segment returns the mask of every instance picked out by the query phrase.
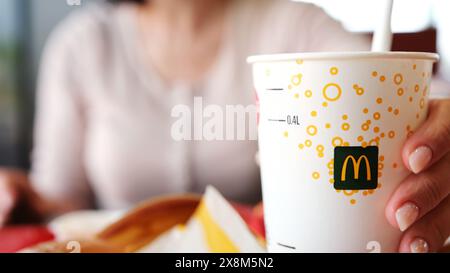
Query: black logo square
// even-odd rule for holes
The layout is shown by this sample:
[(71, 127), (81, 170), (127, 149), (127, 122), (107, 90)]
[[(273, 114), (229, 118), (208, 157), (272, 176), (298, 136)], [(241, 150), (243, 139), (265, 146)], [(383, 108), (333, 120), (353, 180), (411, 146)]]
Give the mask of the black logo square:
[(378, 157), (379, 151), (377, 146), (361, 147), (354, 146), (352, 147), (336, 147), (334, 151), (334, 188), (340, 190), (353, 190), (376, 189), (378, 185)]

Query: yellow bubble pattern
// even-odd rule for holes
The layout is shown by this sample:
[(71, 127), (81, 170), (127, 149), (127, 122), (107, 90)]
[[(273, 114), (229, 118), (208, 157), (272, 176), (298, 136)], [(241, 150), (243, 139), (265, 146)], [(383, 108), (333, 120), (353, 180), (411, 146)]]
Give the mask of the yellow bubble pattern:
[(320, 173), (318, 172), (314, 172), (312, 175), (313, 179), (316, 180), (320, 179)]
[(365, 89), (361, 87), (357, 84), (355, 84), (354, 83), (353, 88), (358, 96), (360, 96), (364, 95), (365, 91)]
[[(317, 160), (323, 161), (328, 170), (328, 176), (315, 169), (309, 176), (315, 181), (326, 181), (334, 191), (334, 167), (333, 150), (326, 147), (355, 146), (377, 146), (388, 141), (405, 139), (414, 133), (414, 128), (410, 125), (405, 126), (404, 129), (386, 127), (384, 120), (401, 117), (402, 113), (395, 103), (386, 98), (380, 93), (371, 104), (361, 109), (361, 115), (355, 117), (342, 112), (340, 116), (340, 124), (335, 121), (336, 117), (327, 117), (326, 113), (317, 108), (309, 110), (309, 118), (305, 127), (305, 139), (299, 141), (297, 151), (314, 155)], [(389, 73), (372, 70), (368, 72), (368, 77), (373, 79), (376, 84), (383, 85), (383, 90), (389, 86), (398, 99), (411, 104), (412, 109), (417, 109), (416, 118), (420, 119), (422, 113), (427, 105), (428, 86), (422, 83), (426, 81), (414, 82), (412, 86), (406, 83), (411, 83), (408, 74), (415, 70), (419, 70), (415, 64), (407, 74), (396, 72)], [(341, 85), (338, 81), (339, 77), (333, 77), (342, 74), (337, 65), (328, 68), (330, 82), (324, 83), (321, 94), (306, 88), (302, 90), (305, 98), (323, 99), (319, 103), (318, 107), (334, 107), (333, 103), (339, 101), (345, 94), (349, 93), (356, 98), (379, 91), (364, 87), (359, 82), (348, 86)], [(369, 197), (382, 188), (380, 182), (376, 190), (335, 190), (339, 194), (348, 198), (349, 205), (356, 205), (361, 202), (360, 197)], [(384, 156), (380, 154), (377, 177), (383, 177), (383, 173), (387, 170), (392, 171), (400, 171), (400, 162), (386, 162)], [(291, 77), (290, 85), (296, 87), (303, 83), (303, 73), (297, 73)], [(328, 143), (320, 143), (316, 137), (325, 132), (332, 135)], [(362, 133), (353, 139), (346, 139), (345, 135), (353, 131)], [(296, 60), (296, 64), (304, 66), (304, 60)], [(289, 135), (286, 130), (283, 134), (287, 139)], [(293, 98), (299, 99), (300, 95), (296, 93)], [(319, 124), (325, 117), (330, 119)], [(427, 76), (424, 72), (423, 77)], [(318, 115), (322, 118), (317, 119)]]
[(312, 91), (310, 90), (306, 90), (305, 93), (305, 97), (310, 98), (312, 97)]
[(331, 84), (327, 84), (323, 89), (323, 95), (325, 99), (331, 102), (336, 101), (341, 97), (342, 93), (342, 89), (338, 84), (334, 83), (329, 83)]
[(318, 130), (316, 126), (312, 125), (311, 125), (307, 127), (307, 133), (311, 136), (315, 136), (317, 134)]
[(340, 72), (339, 71), (337, 67), (332, 67), (330, 70), (330, 74), (332, 75), (336, 75)]
[(295, 86), (299, 86), (301, 84), (303, 75), (300, 72), (299, 74), (292, 76), (291, 81), (291, 83)]
[(397, 74), (395, 74), (394, 77), (394, 83), (397, 85), (399, 85), (403, 83), (403, 75), (399, 73)]

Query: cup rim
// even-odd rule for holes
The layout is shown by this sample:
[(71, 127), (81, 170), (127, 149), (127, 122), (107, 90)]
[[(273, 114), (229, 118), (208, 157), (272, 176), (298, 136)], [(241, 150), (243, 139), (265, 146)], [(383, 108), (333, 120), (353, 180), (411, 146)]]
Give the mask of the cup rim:
[(316, 52), (294, 53), (273, 54), (259, 55), (255, 55), (247, 57), (247, 63), (252, 64), (262, 62), (268, 62), (287, 61), (300, 59), (305, 60), (317, 60), (330, 59), (334, 60), (351, 59), (372, 59), (376, 58), (393, 59), (406, 59), (425, 60), (429, 60), (435, 62), (439, 62), (439, 55), (435, 53), (425, 52), (403, 52), (399, 51), (393, 52), (379, 52), (359, 51), (357, 52)]

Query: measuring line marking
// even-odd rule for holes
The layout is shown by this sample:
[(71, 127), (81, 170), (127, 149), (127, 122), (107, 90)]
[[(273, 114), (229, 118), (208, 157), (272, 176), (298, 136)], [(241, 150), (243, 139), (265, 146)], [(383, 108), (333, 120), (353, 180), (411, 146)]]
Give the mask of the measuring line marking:
[(295, 250), (296, 248), (294, 246), (284, 245), (286, 244), (277, 243), (278, 245), (283, 247)]
[(268, 88), (265, 90), (270, 91), (284, 91), (284, 88)]

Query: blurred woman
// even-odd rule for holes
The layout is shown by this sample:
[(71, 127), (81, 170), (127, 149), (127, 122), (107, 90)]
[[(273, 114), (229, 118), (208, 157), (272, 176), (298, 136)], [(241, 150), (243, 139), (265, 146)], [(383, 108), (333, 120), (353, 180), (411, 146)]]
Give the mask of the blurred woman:
[(370, 47), (365, 38), (347, 32), (336, 22), (314, 5), (284, 1), (260, 0), (153, 0), (149, 1), (114, 1), (119, 3), (92, 6), (71, 16), (56, 29), (49, 41), (43, 59), (38, 91), (37, 114), (31, 183), (26, 182), (27, 177), (18, 173), (5, 173), (0, 194), (6, 197), (0, 206), (0, 222), (6, 222), (13, 206), (24, 199), (41, 214), (52, 215), (76, 209), (95, 207), (111, 209), (127, 207), (152, 196), (180, 192), (202, 192), (206, 185), (216, 186), (226, 197), (234, 200), (252, 202), (260, 198), (258, 169), (254, 159), (256, 148), (256, 141), (176, 141), (171, 136), (172, 117), (171, 110), (177, 105), (183, 104), (192, 107), (194, 95), (201, 97), (204, 105), (248, 105), (253, 103), (253, 97), (250, 68), (245, 61), (247, 55), (292, 52), (366, 50)]
[(368, 48), (366, 40), (348, 33), (320, 9), (312, 5), (291, 3), (287, 1), (248, 0), (244, 1), (218, 0), (153, 0), (149, 1), (114, 1), (120, 3), (92, 6), (69, 17), (54, 32), (49, 41), (43, 57), (38, 92), (35, 144), (33, 156), (32, 186), (40, 195), (59, 204), (66, 204), (74, 208), (91, 207), (94, 199), (100, 208), (123, 208), (155, 195), (180, 192), (200, 192), (209, 184), (216, 186), (226, 197), (241, 201), (255, 201), (260, 197), (258, 170), (254, 158), (256, 151), (256, 141), (173, 141), (170, 132), (174, 120), (171, 116), (171, 109), (178, 104), (192, 105), (194, 96), (201, 96), (204, 105), (215, 104), (220, 106), (253, 103), (254, 97), (249, 66), (244, 62), (249, 54), (324, 50), (347, 50)]

